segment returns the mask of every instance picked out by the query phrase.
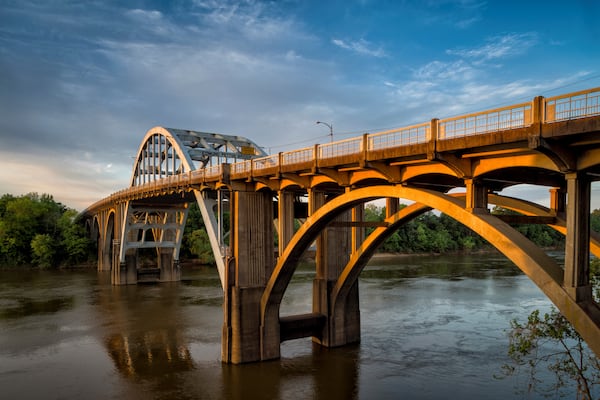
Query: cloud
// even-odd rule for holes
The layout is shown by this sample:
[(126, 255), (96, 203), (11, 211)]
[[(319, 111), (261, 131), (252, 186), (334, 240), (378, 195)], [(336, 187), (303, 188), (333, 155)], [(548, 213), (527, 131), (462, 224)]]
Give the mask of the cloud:
[(365, 55), (379, 58), (386, 57), (385, 51), (380, 47), (374, 48), (371, 43), (363, 39), (356, 41), (345, 41), (341, 39), (332, 39), (332, 43), (337, 46), (343, 49), (352, 51), (360, 55)]
[[(0, 16), (0, 111), (0, 158), (5, 171), (0, 171), (0, 189), (10, 192), (49, 191), (60, 187), (65, 197), (55, 196), (66, 204), (82, 208), (89, 199), (97, 199), (128, 184), (134, 157), (146, 130), (156, 125), (246, 136), (271, 150), (282, 151), (328, 139), (328, 130), (314, 124), (314, 120), (333, 122), (335, 138), (404, 125), (475, 110), (517, 97), (533, 96), (561, 82), (551, 80), (547, 86), (537, 84), (535, 79), (500, 77), (490, 74), (490, 62), (518, 54), (516, 45), (534, 46), (536, 34), (511, 34), (493, 38), (475, 47), (436, 51), (435, 56), (398, 60), (392, 52), (364, 39), (350, 40), (352, 33), (322, 33), (328, 45), (341, 49), (337, 54), (323, 53), (323, 40), (313, 28), (319, 21), (305, 19), (276, 2), (199, 0), (156, 9), (130, 8), (111, 2), (76, 4), (17, 2), (9, 4)], [(464, 5), (475, 8), (464, 16), (476, 18), (478, 11), (473, 2), (465, 1)], [(340, 52), (363, 57), (344, 62)], [(27, 176), (41, 177), (28, 182)]]
[(499, 59), (510, 57), (526, 53), (532, 47), (536, 45), (539, 41), (537, 32), (529, 32), (527, 33), (513, 33), (502, 36), (498, 36), (488, 39), (486, 44), (480, 47), (468, 49), (450, 49), (446, 51), (447, 54), (462, 57), (471, 60), (475, 63), (479, 63)]

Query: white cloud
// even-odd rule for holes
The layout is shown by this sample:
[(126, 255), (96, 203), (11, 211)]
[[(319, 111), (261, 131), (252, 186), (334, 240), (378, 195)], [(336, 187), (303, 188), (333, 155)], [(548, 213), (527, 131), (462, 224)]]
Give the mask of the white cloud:
[(465, 62), (461, 60), (452, 62), (443, 62), (435, 60), (429, 63), (416, 70), (414, 74), (415, 78), (425, 80), (430, 80), (439, 82), (442, 81), (447, 83), (448, 80), (455, 81), (468, 81), (472, 79), (475, 73), (474, 69)]
[(150, 11), (138, 9), (127, 10), (126, 14), (136, 20), (143, 22), (155, 22), (160, 20), (164, 17), (161, 12), (156, 10), (150, 10)]
[(345, 41), (341, 39), (337, 39), (333, 38), (331, 42), (335, 45), (343, 49), (352, 51), (356, 53), (361, 55), (365, 55), (379, 58), (386, 57), (385, 51), (380, 47), (375, 47), (369, 42), (363, 39), (356, 41)]
[(538, 43), (538, 35), (534, 32), (526, 33), (513, 33), (502, 36), (490, 38), (484, 46), (468, 49), (452, 49), (445, 51), (450, 55), (455, 55), (469, 59), (476, 63), (505, 58), (526, 53), (529, 49)]

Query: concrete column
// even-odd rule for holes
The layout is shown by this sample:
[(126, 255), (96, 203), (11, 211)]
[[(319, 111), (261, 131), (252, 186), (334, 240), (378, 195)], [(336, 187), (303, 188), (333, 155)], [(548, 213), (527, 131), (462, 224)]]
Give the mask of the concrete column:
[(114, 237), (114, 219), (111, 219), (110, 214), (106, 211), (101, 211), (98, 216), (99, 223), (98, 224), (98, 233), (99, 239), (97, 244), (98, 246), (98, 271), (110, 271), (112, 266), (111, 251), (112, 245), (112, 241)]
[(565, 215), (566, 207), (566, 192), (560, 188), (553, 188), (549, 190), (550, 194), (550, 209), (553, 214), (559, 218), (566, 219)]
[[(326, 200), (325, 193), (321, 191), (317, 191), (312, 189), (308, 189), (308, 215), (309, 217), (315, 213), (319, 208), (325, 204)], [(317, 266), (317, 277), (319, 274), (319, 265), (323, 265), (324, 263), (323, 259), (325, 255), (324, 244), (324, 234), (319, 234), (315, 241), (316, 250), (315, 255), (315, 262)]]
[(278, 197), (278, 229), (279, 233), (278, 242), (278, 254), (281, 255), (294, 234), (294, 193), (285, 191), (280, 191)]
[[(239, 192), (235, 191), (231, 199), (231, 247), (233, 251), (233, 257), (226, 270), (228, 284), (225, 290), (223, 335), (222, 346), (222, 361), (236, 364), (261, 360), (262, 346), (275, 347), (279, 354), (279, 323), (277, 319), (273, 321), (273, 326), (261, 327), (260, 303), (265, 286), (274, 266), (273, 219), (273, 196), (271, 192)], [(268, 331), (266, 343), (263, 343), (262, 330)]]
[(327, 347), (339, 346), (349, 343), (346, 338), (360, 336), (360, 313), (358, 305), (358, 285), (349, 295), (347, 303), (352, 305), (345, 309), (342, 318), (344, 322), (334, 321), (333, 311), (331, 307), (331, 292), (341, 272), (349, 260), (354, 245), (358, 243), (358, 235), (353, 235), (354, 228), (350, 227), (350, 223), (353, 219), (353, 215), (358, 218), (360, 211), (350, 210), (341, 214), (333, 221), (337, 225), (326, 228), (321, 234), (321, 243), (316, 252), (321, 255), (316, 259), (316, 277), (313, 283), (313, 312), (326, 316), (327, 322), (320, 337), (313, 337), (313, 341)]
[(111, 281), (113, 285), (137, 284), (137, 270), (138, 256), (136, 250), (129, 250), (125, 256), (125, 262), (120, 262), (120, 241), (115, 239), (113, 242), (113, 264), (111, 270)]
[[(352, 238), (351, 253), (357, 250), (365, 239), (365, 227), (354, 226), (352, 229)], [(364, 219), (364, 205), (362, 204), (357, 206), (352, 209), (352, 222), (362, 222)]]
[(181, 281), (181, 272), (179, 262), (180, 261), (173, 258), (174, 249), (166, 248), (159, 248), (157, 256), (158, 256), (158, 267), (160, 271), (160, 281), (164, 282)]
[(386, 198), (386, 218), (387, 218), (393, 215), (399, 211), (399, 207), (400, 203), (398, 198)]
[(104, 237), (100, 237), (100, 239), (98, 242), (98, 271), (111, 271), (112, 262), (110, 250), (111, 244), (111, 238)]
[(566, 214), (567, 232), (566, 239), (564, 280), (563, 285), (568, 294), (576, 301), (587, 301), (592, 299), (592, 291), (589, 278), (589, 252), (590, 230), (590, 202), (591, 184), (589, 179), (582, 173), (571, 173), (566, 175), (567, 183), (567, 195)]
[(472, 213), (488, 213), (487, 205), (488, 207), (488, 195), (487, 188), (475, 180), (473, 179), (465, 179), (466, 191), (466, 209)]

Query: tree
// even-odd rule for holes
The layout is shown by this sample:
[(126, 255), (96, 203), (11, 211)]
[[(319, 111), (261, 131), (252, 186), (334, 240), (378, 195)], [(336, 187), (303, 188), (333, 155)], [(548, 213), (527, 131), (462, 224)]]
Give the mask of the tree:
[[(600, 360), (587, 346), (581, 337), (569, 322), (553, 307), (550, 312), (541, 317), (539, 309), (534, 311), (529, 315), (526, 323), (522, 324), (515, 320), (511, 321), (511, 329), (509, 333), (509, 348), (508, 353), (513, 365), (506, 364), (503, 368), (506, 375), (511, 375), (523, 368), (527, 370), (530, 378), (529, 389), (544, 393), (560, 392), (565, 393), (568, 389), (566, 385), (570, 381), (576, 383), (577, 399), (592, 400), (600, 387)], [(593, 259), (590, 265), (591, 275), (591, 282), (594, 288), (594, 295), (597, 302), (600, 298), (600, 259)], [(545, 368), (555, 374), (557, 380), (552, 383), (544, 383), (538, 377), (539, 370)]]
[(55, 201), (51, 195), (45, 194), (30, 193), (23, 196), (15, 197), (11, 195), (3, 195), (0, 199), (0, 265), (19, 266), (33, 264), (44, 267), (57, 266), (63, 263), (72, 264), (86, 260), (91, 255), (92, 243), (88, 238), (83, 227), (75, 221), (77, 212)]
[(43, 268), (47, 268), (53, 266), (55, 262), (56, 251), (56, 247), (54, 241), (50, 235), (46, 234), (36, 234), (31, 242), (31, 247), (33, 255), (33, 262)]
[(77, 223), (75, 220), (78, 214), (75, 210), (69, 209), (64, 212), (56, 222), (60, 232), (60, 248), (62, 252), (61, 256), (63, 260), (70, 264), (75, 264), (84, 261), (88, 259), (92, 250), (92, 241), (87, 235), (83, 226)]
[(193, 255), (197, 256), (201, 263), (206, 264), (214, 264), (215, 260), (209, 240), (209, 237), (204, 227), (199, 229), (195, 230), (188, 236), (186, 238), (187, 245), (190, 251)]

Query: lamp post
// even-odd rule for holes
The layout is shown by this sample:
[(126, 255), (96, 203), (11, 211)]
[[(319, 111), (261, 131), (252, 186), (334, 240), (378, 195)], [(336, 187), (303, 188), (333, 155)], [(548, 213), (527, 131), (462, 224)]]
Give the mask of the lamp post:
[(317, 121), (316, 124), (322, 124), (327, 126), (328, 128), (329, 126), (330, 133), (330, 137), (332, 143), (333, 141), (333, 128), (332, 124), (326, 123), (327, 122)]

